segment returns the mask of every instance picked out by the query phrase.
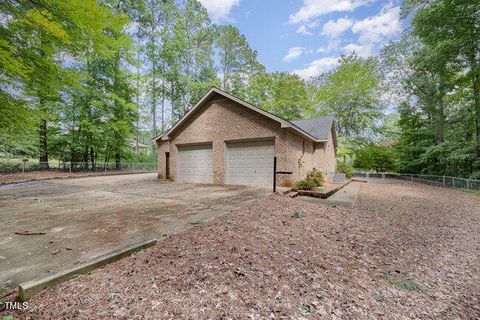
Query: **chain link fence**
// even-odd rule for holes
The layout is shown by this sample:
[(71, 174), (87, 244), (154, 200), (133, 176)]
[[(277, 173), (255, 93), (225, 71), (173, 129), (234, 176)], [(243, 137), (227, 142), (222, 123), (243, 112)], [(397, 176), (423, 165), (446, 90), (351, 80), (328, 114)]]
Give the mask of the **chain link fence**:
[(455, 188), (469, 190), (480, 191), (480, 180), (476, 180), (456, 177), (435, 175), (417, 174), (395, 173), (380, 173), (360, 172), (356, 172), (355, 175), (356, 177), (363, 178), (367, 180), (371, 178), (381, 179), (384, 180), (388, 178), (393, 179), (399, 179), (413, 182), (417, 182), (432, 185), (440, 186), (450, 188)]
[(58, 177), (107, 175), (132, 173), (157, 172), (157, 162), (136, 162), (132, 161), (110, 162), (68, 162), (52, 160), (48, 162), (13, 160), (3, 160), (0, 160), (0, 183), (7, 183), (19, 181), (33, 180)]

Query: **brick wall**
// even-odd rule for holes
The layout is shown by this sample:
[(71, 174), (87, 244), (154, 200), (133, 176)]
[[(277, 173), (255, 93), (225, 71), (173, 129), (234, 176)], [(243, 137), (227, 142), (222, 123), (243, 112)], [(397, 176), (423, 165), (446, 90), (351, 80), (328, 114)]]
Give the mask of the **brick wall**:
[(208, 103), (195, 111), (173, 134), (170, 141), (159, 141), (158, 172), (159, 178), (165, 178), (165, 152), (170, 152), (170, 178), (175, 180), (176, 170), (177, 145), (188, 144), (213, 143), (213, 169), (214, 183), (224, 183), (225, 175), (225, 141), (260, 139), (273, 138), (275, 142), (275, 149), (277, 157), (277, 170), (282, 171), (291, 171), (295, 174), (290, 176), (286, 175), (279, 177), (279, 184), (290, 179), (290, 184), (304, 177), (307, 171), (312, 170), (314, 158), (314, 144), (296, 135), (281, 128), (279, 123), (271, 119), (228, 99), (221, 99)]
[(336, 158), (334, 142), (332, 132), (329, 137), (327, 142), (317, 143), (315, 144), (315, 148), (313, 156), (314, 166), (316, 169), (321, 171), (325, 176), (327, 180), (331, 180), (336, 170)]

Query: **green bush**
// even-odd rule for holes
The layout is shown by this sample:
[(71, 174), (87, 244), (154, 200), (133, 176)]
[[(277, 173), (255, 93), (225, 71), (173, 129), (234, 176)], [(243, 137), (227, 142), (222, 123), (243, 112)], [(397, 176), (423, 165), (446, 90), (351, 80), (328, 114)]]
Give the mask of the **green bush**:
[(352, 178), (354, 173), (353, 170), (352, 166), (351, 166), (345, 162), (340, 162), (337, 162), (337, 167), (336, 171), (342, 173), (344, 173), (347, 178)]
[(469, 179), (478, 180), (480, 180), (480, 171), (476, 171), (472, 173), (469, 177)]
[(312, 190), (323, 185), (324, 179), (323, 174), (319, 171), (310, 171), (309, 173), (308, 171), (306, 178), (303, 180), (298, 181), (296, 185), (296, 188), (302, 190)]
[(396, 157), (395, 153), (392, 148), (374, 145), (370, 145), (355, 151), (355, 159), (353, 163), (353, 167), (368, 170), (373, 170), (377, 172), (381, 172), (396, 171)]
[(313, 181), (311, 181), (304, 179), (305, 180), (301, 180), (296, 183), (296, 188), (300, 190), (312, 190), (316, 188), (317, 187)]
[(322, 186), (324, 182), (324, 178), (322, 172), (318, 171), (311, 171), (307, 173), (306, 181), (307, 180), (312, 181), (317, 187)]
[(0, 161), (0, 172), (7, 173), (11, 172), (15, 172), (22, 171), (22, 164), (18, 162), (6, 162)]

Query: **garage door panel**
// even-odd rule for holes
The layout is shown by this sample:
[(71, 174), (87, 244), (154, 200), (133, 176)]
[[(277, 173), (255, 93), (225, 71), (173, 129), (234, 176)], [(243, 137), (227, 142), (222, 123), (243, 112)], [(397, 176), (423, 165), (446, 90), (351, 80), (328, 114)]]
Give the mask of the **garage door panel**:
[(227, 143), (226, 176), (226, 183), (233, 184), (258, 185), (271, 185), (273, 177), (273, 159), (275, 155), (275, 148), (273, 139), (268, 141), (230, 142), (232, 143)]
[(178, 147), (177, 172), (177, 180), (187, 182), (213, 183), (213, 164), (212, 145), (208, 144), (209, 145), (181, 146)]

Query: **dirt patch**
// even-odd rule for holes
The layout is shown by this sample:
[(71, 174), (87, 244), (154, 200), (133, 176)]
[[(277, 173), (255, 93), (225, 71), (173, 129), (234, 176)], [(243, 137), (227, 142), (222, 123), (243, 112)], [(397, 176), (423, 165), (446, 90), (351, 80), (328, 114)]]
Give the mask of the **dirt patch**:
[(288, 319), (312, 318), (361, 319), (383, 318), (388, 319), (480, 319), (480, 197), (456, 191), (399, 181), (363, 184), (355, 208), (333, 207), (327, 204), (309, 203), (284, 196), (273, 195), (263, 201), (249, 204), (230, 214), (169, 237), (155, 247), (72, 281), (47, 290), (30, 301), (30, 311), (15, 316), (39, 319), (64, 319), (68, 318), (91, 319), (247, 319), (283, 318)]

